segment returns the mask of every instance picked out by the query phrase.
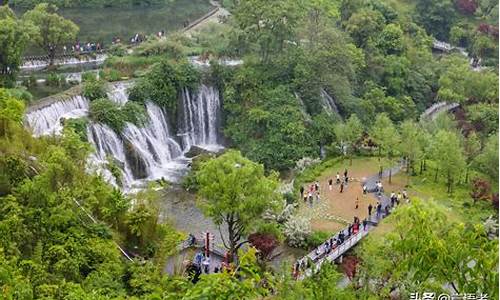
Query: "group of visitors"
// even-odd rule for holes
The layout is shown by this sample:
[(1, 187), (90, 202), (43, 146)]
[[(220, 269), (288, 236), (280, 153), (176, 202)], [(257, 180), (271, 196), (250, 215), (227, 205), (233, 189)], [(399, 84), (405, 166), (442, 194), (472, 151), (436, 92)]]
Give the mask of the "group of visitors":
[(358, 217), (354, 217), (354, 221), (348, 225), (345, 229), (343, 229), (338, 233), (317, 247), (314, 251), (314, 256), (306, 256), (296, 262), (293, 268), (293, 275), (296, 279), (302, 271), (310, 268), (312, 263), (315, 263), (329, 254), (346, 241), (353, 236), (359, 233), (362, 225), (362, 230), (367, 230), (368, 221), (365, 218), (361, 223)]
[[(339, 192), (341, 193), (344, 191), (344, 187), (346, 187), (349, 181), (348, 173), (347, 169), (345, 169), (343, 174), (343, 178), (341, 179), (339, 172), (337, 172), (336, 177), (336, 184), (339, 185)], [(329, 190), (331, 191), (333, 188), (333, 179), (329, 179)]]
[(300, 191), (301, 197), (304, 201), (306, 204), (309, 200), (309, 205), (312, 206), (315, 198), (319, 203), (320, 199), (320, 186), (318, 181), (314, 182), (316, 183), (310, 184), (310, 185), (307, 192), (303, 186), (300, 187)]
[(100, 51), (104, 48), (103, 47), (102, 43), (98, 42), (94, 42), (80, 43), (78, 40), (77, 42), (69, 47), (68, 48), (65, 44), (63, 47), (63, 54), (68, 54), (69, 50), (71, 53), (92, 52)]

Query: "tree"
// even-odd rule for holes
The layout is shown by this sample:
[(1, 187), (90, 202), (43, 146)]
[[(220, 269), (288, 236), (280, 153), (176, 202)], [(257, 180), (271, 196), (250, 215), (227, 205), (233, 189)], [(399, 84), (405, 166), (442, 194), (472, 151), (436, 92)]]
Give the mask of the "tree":
[(448, 38), (450, 29), (454, 22), (456, 17), (456, 12), (451, 1), (452, 0), (418, 0), (416, 4), (416, 13), (417, 11), (419, 21), (427, 31), (430, 34), (441, 40), (447, 40)]
[(477, 166), (478, 170), (489, 176), (493, 182), (497, 182), (499, 177), (498, 160), (499, 154), (498, 133), (493, 135), (488, 138), (484, 147), (481, 153), (477, 157), (475, 161)]
[(383, 16), (380, 12), (374, 10), (368, 9), (361, 9), (352, 15), (346, 23), (346, 29), (354, 40), (357, 46), (363, 48), (367, 46), (368, 42), (375, 39), (382, 30), (384, 25), (385, 20)]
[(403, 32), (399, 25), (391, 23), (385, 26), (381, 33), (379, 37), (378, 46), (384, 53), (389, 55), (394, 54), (400, 54), (404, 49)]
[(15, 80), (15, 75), (21, 63), (22, 55), (25, 49), (32, 28), (23, 22), (17, 19), (13, 11), (6, 5), (0, 7), (0, 86), (12, 86)]
[(474, 201), (474, 204), (481, 200), (489, 200), (490, 197), (491, 187), (488, 181), (485, 180), (480, 178), (474, 178), (472, 181), (472, 190), (470, 194)]
[(437, 167), (436, 170), (436, 180), (437, 178), (437, 173), (440, 172), (445, 173), (448, 192), (452, 193), (453, 185), (458, 176), (465, 168), (465, 159), (459, 137), (456, 133), (441, 130), (437, 132), (431, 145), (431, 155)]
[[(196, 175), (199, 186), (199, 193), (201, 197), (201, 205), (206, 215), (210, 217), (219, 227), (224, 245), (233, 256), (245, 241), (240, 240), (249, 232), (265, 210), (272, 208), (275, 204), (278, 196), (276, 192), (277, 184), (276, 174), (264, 176), (264, 167), (245, 158), (237, 151), (231, 150), (217, 158), (204, 163)], [(223, 232), (220, 228), (221, 225), (225, 227), (228, 235), (226, 240)]]
[(46, 3), (41, 3), (31, 10), (26, 12), (23, 16), (23, 20), (31, 24), (37, 28), (37, 32), (32, 39), (36, 44), (48, 54), (52, 66), (54, 59), (57, 49), (67, 43), (74, 41), (79, 30), (78, 26), (71, 21), (57, 14), (57, 7)]
[(255, 45), (262, 61), (267, 62), (273, 55), (282, 51), (286, 43), (292, 43), (296, 40), (295, 35), (295, 31), (298, 23), (301, 18), (301, 6), (300, 2), (295, 0), (287, 1), (278, 1), (250, 0), (248, 1), (241, 1), (234, 12), (234, 19), (240, 35), (242, 39), (246, 41), (250, 49)]
[[(374, 141), (377, 145), (378, 150), (379, 154), (379, 162), (382, 155), (386, 156), (391, 162), (393, 157), (397, 153), (398, 147), (400, 141), (400, 137), (396, 128), (393, 123), (384, 112), (380, 114), (378, 114), (372, 127), (370, 133), (370, 135)], [(389, 177), (389, 183), (392, 179), (392, 167), (391, 165)], [(382, 165), (380, 165), (380, 172), (382, 172)]]
[(406, 120), (401, 124), (400, 129), (401, 138), (400, 147), (400, 151), (402, 155), (406, 157), (407, 169), (407, 173), (411, 173), (409, 172), (415, 173), (415, 169), (414, 166), (417, 161), (422, 158), (423, 154), (422, 135), (422, 129), (414, 122), (410, 120)]
[[(386, 234), (383, 238), (370, 236), (363, 243), (357, 252), (361, 257), (361, 264), (357, 284), (363, 290), (375, 295), (376, 299), (389, 298), (391, 290), (397, 289), (402, 299), (409, 298), (409, 294), (417, 290), (433, 290), (438, 294), (442, 291), (445, 284), (450, 284), (456, 294), (468, 291), (473, 291), (479, 293), (487, 293), (491, 298), (496, 298), (498, 294), (498, 239), (490, 240), (484, 227), (480, 224), (469, 225), (450, 220), (447, 209), (433, 201), (421, 201), (413, 198), (412, 204), (399, 208), (388, 221), (393, 223), (395, 229), (392, 233)], [(471, 267), (471, 257), (476, 263)]]
[(363, 126), (358, 118), (354, 113), (349, 118), (346, 123), (339, 123), (335, 125), (334, 130), (336, 139), (339, 146), (343, 154), (344, 155), (348, 155), (352, 165), (352, 157), (362, 136), (363, 132)]
[(472, 131), (466, 139), (465, 137), (464, 146), (464, 151), (466, 159), (466, 168), (465, 183), (468, 183), (468, 179), (469, 171), (474, 161), (474, 160), (480, 152), (481, 148), (481, 143), (476, 133)]

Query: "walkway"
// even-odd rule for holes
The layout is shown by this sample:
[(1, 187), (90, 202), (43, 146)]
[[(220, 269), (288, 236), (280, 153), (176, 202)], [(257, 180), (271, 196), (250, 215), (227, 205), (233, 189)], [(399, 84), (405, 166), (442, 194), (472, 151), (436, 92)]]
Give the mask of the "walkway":
[[(354, 246), (372, 230), (376, 227), (381, 220), (387, 216), (383, 211), (385, 207), (391, 207), (391, 202), (389, 197), (383, 193), (379, 194), (375, 194), (377, 188), (376, 183), (382, 178), (397, 174), (402, 168), (404, 162), (401, 162), (393, 168), (384, 170), (380, 177), (378, 174), (370, 177), (362, 184), (366, 185), (368, 193), (372, 193), (382, 205), (382, 214), (377, 216), (375, 206), (371, 217), (360, 222), (366, 224), (366, 226), (361, 225), (358, 232), (349, 235), (349, 226), (345, 228), (333, 236), (324, 243), (304, 257), (298, 260), (296, 263), (306, 265), (306, 268), (299, 271), (297, 279), (301, 280), (312, 275), (320, 269), (322, 264), (326, 262), (333, 262)], [(336, 241), (341, 233), (345, 234), (346, 238), (341, 244), (331, 249), (331, 245), (325, 252), (324, 247), (325, 243), (329, 241)], [(312, 267), (307, 265), (312, 263)], [(319, 247), (321, 250), (317, 251)]]
[(423, 112), (420, 116), (420, 120), (422, 121), (435, 120), (441, 113), (449, 111), (454, 109), (460, 106), (460, 105), (461, 104), (457, 103), (440, 102), (434, 104)]

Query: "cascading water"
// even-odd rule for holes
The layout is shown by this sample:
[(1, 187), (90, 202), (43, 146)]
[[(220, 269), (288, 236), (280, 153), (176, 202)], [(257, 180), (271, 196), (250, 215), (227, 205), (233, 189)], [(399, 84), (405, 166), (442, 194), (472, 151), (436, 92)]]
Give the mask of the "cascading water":
[(192, 145), (197, 145), (209, 149), (220, 148), (218, 138), (219, 135), (220, 107), (219, 93), (215, 88), (201, 85), (194, 97), (188, 89), (184, 89), (182, 95), (182, 106), (179, 130), (180, 129), (179, 137), (181, 136), (183, 148), (186, 152)]
[(62, 119), (71, 118), (78, 118), (87, 115), (89, 106), (88, 102), (83, 96), (78, 95), (63, 101), (57, 101), (50, 104), (39, 109), (31, 111), (27, 114), (25, 119), (28, 125), (32, 130), (35, 136), (54, 134), (59, 134), (62, 129)]
[(337, 106), (333, 98), (323, 89), (321, 89), (320, 94), (320, 95), (322, 99), (323, 105), (327, 112), (326, 113), (339, 115), (338, 107)]
[[(220, 102), (218, 91), (214, 88), (205, 85), (201, 85), (194, 93), (184, 88), (179, 101), (179, 107), (178, 120), (174, 123), (178, 124), (178, 133), (173, 132), (170, 127), (169, 116), (163, 109), (151, 102), (146, 103), (147, 122), (142, 128), (128, 122), (121, 133), (117, 133), (106, 125), (93, 122), (89, 122), (87, 129), (87, 137), (89, 142), (95, 150), (88, 159), (88, 171), (100, 173), (108, 182), (129, 190), (147, 180), (152, 180), (164, 178), (170, 181), (178, 181), (187, 171), (190, 160), (183, 155), (194, 145), (210, 150), (218, 150), (223, 147), (219, 145)], [(37, 110), (33, 109), (26, 117), (27, 124), (33, 131), (35, 135), (58, 134), (62, 130), (62, 118), (86, 116), (88, 113), (89, 103), (83, 96), (76, 96), (67, 100), (54, 102)], [(129, 82), (112, 83), (108, 96), (110, 100), (122, 105), (128, 101), (127, 89), (132, 84)], [(122, 173), (119, 182), (108, 168), (111, 163), (118, 167)]]

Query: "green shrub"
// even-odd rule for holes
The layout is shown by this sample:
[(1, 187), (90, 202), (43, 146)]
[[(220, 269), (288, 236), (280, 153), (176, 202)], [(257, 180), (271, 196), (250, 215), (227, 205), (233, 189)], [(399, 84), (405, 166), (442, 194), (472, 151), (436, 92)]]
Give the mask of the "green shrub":
[(96, 81), (97, 79), (97, 75), (96, 73), (91, 71), (87, 71), (87, 72), (82, 73), (82, 82), (92, 81)]
[(113, 157), (108, 155), (106, 158), (107, 162), (106, 166), (115, 179), (118, 186), (122, 186), (122, 172), (117, 163)]
[(118, 133), (122, 132), (127, 122), (132, 123), (138, 126), (142, 126), (145, 122), (146, 118), (145, 116), (146, 112), (142, 105), (135, 103), (127, 103), (122, 107), (118, 104), (105, 98), (93, 100), (90, 105), (90, 116), (93, 120), (107, 125)]
[(200, 74), (189, 62), (185, 61), (177, 63), (165, 60), (157, 64), (142, 78), (130, 89), (129, 96), (129, 100), (140, 102), (151, 101), (166, 109), (171, 115), (175, 115), (177, 106), (177, 97), (182, 88), (186, 87), (191, 88), (195, 87), (198, 83), (200, 78)]
[(63, 76), (53, 72), (52, 72), (50, 73), (49, 73), (46, 79), (46, 84), (49, 86), (61, 87), (62, 86), (64, 82), (64, 78)]
[(106, 81), (110, 82), (122, 80), (122, 79), (127, 76), (122, 76), (121, 72), (115, 69), (111, 68), (106, 68), (102, 70), (100, 70), (99, 74), (100, 78)]
[(306, 243), (308, 248), (315, 248), (322, 244), (328, 239), (332, 236), (332, 234), (327, 232), (321, 231), (314, 231), (313, 233), (309, 235), (306, 239)]
[(64, 122), (64, 127), (66, 128), (70, 128), (76, 132), (82, 141), (86, 142), (87, 140), (87, 129), (88, 119), (83, 117), (82, 118), (70, 119), (66, 119)]
[(126, 121), (134, 124), (138, 126), (143, 126), (146, 122), (146, 111), (143, 105), (140, 104), (135, 102), (130, 102), (129, 100), (121, 109), (121, 111)]
[(105, 82), (101, 80), (90, 80), (83, 83), (82, 93), (84, 97), (91, 101), (98, 99), (104, 98), (107, 96), (106, 93)]

